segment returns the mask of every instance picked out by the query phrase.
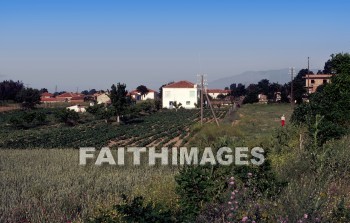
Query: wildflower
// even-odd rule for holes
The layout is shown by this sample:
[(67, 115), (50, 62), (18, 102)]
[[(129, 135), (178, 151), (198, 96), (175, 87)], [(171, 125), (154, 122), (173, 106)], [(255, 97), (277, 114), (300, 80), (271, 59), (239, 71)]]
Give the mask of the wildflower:
[(231, 192), (232, 195), (236, 195), (235, 194), (234, 190), (233, 192)]
[(304, 219), (307, 219), (308, 217), (308, 215), (306, 214), (304, 214)]
[(234, 182), (232, 181), (229, 182), (230, 185), (234, 185)]
[(234, 181), (234, 177), (231, 177), (230, 180), (233, 181)]
[(230, 201), (227, 203), (230, 205), (233, 203)]
[(243, 217), (241, 221), (244, 222), (245, 222), (249, 219), (248, 218), (246, 215), (245, 217)]
[(251, 177), (252, 175), (253, 174), (249, 172), (247, 175), (249, 176), (247, 177)]

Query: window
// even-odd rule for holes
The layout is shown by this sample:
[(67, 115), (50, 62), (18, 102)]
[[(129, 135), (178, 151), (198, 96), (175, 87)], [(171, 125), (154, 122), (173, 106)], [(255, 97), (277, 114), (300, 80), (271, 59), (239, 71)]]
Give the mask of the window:
[(323, 80), (323, 84), (326, 84), (327, 82), (327, 80)]
[(193, 98), (195, 97), (195, 91), (190, 91), (190, 97)]
[(311, 80), (311, 84), (314, 84), (315, 82), (315, 80)]
[(190, 101), (186, 101), (186, 105), (190, 105)]
[(164, 97), (167, 98), (169, 98), (171, 95), (171, 91), (165, 91), (164, 93)]

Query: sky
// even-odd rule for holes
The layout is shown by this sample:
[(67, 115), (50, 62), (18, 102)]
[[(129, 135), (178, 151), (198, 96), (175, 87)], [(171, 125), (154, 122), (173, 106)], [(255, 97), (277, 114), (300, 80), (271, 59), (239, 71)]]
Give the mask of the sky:
[(350, 51), (350, 1), (344, 0), (229, 0), (161, 0), (109, 0), (0, 0), (0, 81), (10, 79), (23, 81), (27, 86), (37, 88), (46, 88), (52, 91), (70, 91), (96, 89), (109, 89), (113, 83), (125, 83), (130, 91), (142, 84), (157, 91), (161, 85), (171, 81), (187, 80), (196, 82), (197, 74), (207, 74), (208, 81), (239, 74), (246, 71), (256, 71), (296, 67), (300, 68), (307, 67), (307, 57), (310, 57), (310, 69), (323, 69), (324, 63), (329, 59), (331, 54)]

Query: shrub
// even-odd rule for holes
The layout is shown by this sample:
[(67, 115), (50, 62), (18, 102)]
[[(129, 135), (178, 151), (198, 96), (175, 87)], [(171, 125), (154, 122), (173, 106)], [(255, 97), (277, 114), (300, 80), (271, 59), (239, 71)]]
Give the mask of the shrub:
[(46, 122), (46, 115), (44, 112), (36, 111), (32, 111), (28, 112), (22, 112), (16, 115), (11, 116), (9, 120), (10, 123), (14, 126), (18, 128), (25, 128), (25, 129), (34, 127), (45, 124)]
[(72, 110), (66, 109), (61, 109), (56, 112), (55, 116), (58, 120), (59, 121), (71, 126), (76, 125), (79, 119), (79, 114), (76, 112)]
[(150, 203), (144, 204), (144, 197), (136, 197), (131, 200), (130, 201), (126, 195), (121, 195), (124, 203), (113, 206), (113, 210), (107, 211), (101, 211), (100, 215), (96, 217), (89, 219), (89, 222), (103, 222), (118, 223), (122, 222), (129, 223), (146, 223), (150, 222), (159, 223), (168, 223), (177, 222), (171, 210), (164, 208), (161, 204), (157, 204), (153, 205)]

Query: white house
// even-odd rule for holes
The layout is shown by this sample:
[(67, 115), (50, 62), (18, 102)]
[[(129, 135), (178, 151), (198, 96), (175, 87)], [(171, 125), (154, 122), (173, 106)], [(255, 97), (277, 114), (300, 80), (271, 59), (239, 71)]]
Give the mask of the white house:
[(86, 108), (80, 105), (73, 105), (75, 106), (71, 106), (66, 108), (67, 110), (71, 110), (77, 112), (82, 113), (86, 112)]
[(140, 95), (142, 94), (136, 90), (131, 91), (130, 94), (131, 98), (132, 98), (137, 101), (141, 100), (145, 100), (149, 99), (153, 100), (158, 98), (158, 94), (155, 90), (149, 89), (148, 88), (148, 92), (144, 95)]
[(187, 81), (180, 81), (164, 86), (162, 89), (162, 100), (163, 108), (173, 108), (173, 105), (175, 101), (177, 104), (181, 103), (183, 108), (196, 108), (195, 104), (199, 103), (198, 102), (198, 94), (197, 85)]
[(208, 95), (212, 97), (213, 99), (217, 99), (218, 95), (222, 95), (221, 94), (225, 96), (229, 95), (231, 92), (230, 90), (216, 89), (207, 89), (207, 91), (206, 91)]
[(111, 100), (109, 96), (105, 93), (98, 95), (96, 99), (97, 103), (100, 104), (107, 104), (111, 103)]

